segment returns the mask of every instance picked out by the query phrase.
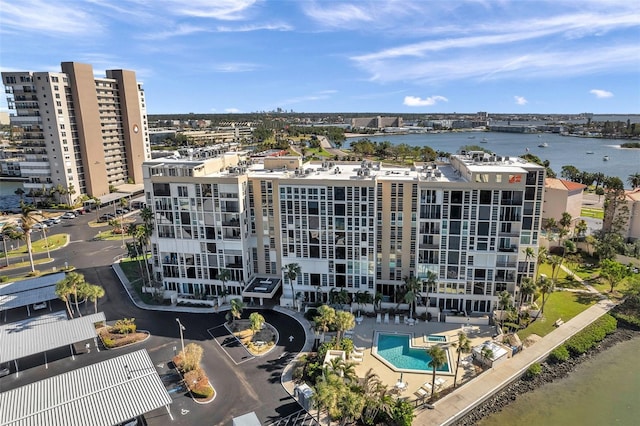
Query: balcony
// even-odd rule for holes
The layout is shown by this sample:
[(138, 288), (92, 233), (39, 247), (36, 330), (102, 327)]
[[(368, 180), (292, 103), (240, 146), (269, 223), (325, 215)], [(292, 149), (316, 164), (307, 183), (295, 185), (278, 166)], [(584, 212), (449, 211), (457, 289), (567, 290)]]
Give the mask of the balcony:
[(518, 249), (517, 246), (510, 246), (508, 247), (504, 246), (502, 247), (498, 247), (498, 251), (501, 252), (506, 252), (513, 253), (517, 252)]

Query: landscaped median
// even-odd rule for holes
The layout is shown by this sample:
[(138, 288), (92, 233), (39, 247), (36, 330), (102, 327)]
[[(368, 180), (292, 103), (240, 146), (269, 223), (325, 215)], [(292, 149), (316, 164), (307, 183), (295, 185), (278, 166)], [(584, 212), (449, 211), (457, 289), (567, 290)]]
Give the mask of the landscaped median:
[(207, 376), (200, 364), (202, 359), (203, 349), (201, 346), (194, 343), (190, 343), (184, 347), (184, 349), (173, 358), (173, 362), (174, 366), (183, 379), (184, 384), (191, 394), (196, 402), (201, 403), (209, 403), (215, 399), (216, 393)]
[(98, 334), (106, 349), (113, 349), (126, 346), (143, 341), (150, 337), (149, 331), (138, 331), (133, 318), (126, 318), (117, 321), (113, 326), (103, 325), (97, 328)]

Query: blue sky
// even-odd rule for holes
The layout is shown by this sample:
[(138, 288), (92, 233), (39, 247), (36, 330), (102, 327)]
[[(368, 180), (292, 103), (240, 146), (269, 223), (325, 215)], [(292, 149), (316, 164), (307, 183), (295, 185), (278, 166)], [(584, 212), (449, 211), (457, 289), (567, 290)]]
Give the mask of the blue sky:
[[(98, 76), (104, 76), (104, 69), (133, 69), (146, 90), (148, 113), (211, 113), (264, 111), (279, 108), (301, 112), (392, 112), (419, 113), (488, 111), (498, 113), (640, 113), (640, 9), (637, 2), (628, 0), (568, 1), (439, 1), (189, 0), (0, 0), (0, 70), (59, 71), (62, 60), (92, 63)], [(0, 110), (7, 110), (4, 98)]]

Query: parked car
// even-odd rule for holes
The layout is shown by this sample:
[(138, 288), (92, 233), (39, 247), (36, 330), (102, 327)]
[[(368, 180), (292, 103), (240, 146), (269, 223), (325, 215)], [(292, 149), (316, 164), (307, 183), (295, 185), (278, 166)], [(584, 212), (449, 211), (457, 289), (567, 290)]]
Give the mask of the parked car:
[(73, 219), (77, 216), (73, 213), (71, 212), (67, 212), (60, 216), (64, 219)]
[(33, 309), (33, 310), (37, 310), (46, 309), (47, 305), (47, 303), (46, 302), (42, 302), (40, 303), (36, 303), (32, 305)]
[(116, 209), (115, 212), (118, 215), (120, 215), (124, 214), (124, 210), (119, 208), (120, 209)]
[(61, 223), (61, 216), (57, 217), (51, 219), (54, 224), (58, 224)]
[(49, 227), (44, 223), (40, 222), (36, 222), (32, 227), (32, 229), (36, 230), (37, 229), (41, 229)]
[(2, 377), (6, 376), (10, 374), (10, 369), (7, 367), (0, 367), (0, 377)]

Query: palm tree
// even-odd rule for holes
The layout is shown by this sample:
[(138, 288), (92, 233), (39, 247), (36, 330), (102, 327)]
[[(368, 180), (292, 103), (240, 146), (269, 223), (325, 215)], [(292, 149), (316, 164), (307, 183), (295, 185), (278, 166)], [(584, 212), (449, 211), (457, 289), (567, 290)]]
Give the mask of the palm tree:
[(354, 316), (350, 312), (344, 311), (337, 311), (335, 315), (334, 325), (335, 325), (337, 332), (337, 340), (341, 342), (343, 335), (344, 331), (352, 329), (355, 327), (355, 320)]
[(501, 315), (500, 321), (501, 323), (500, 325), (501, 329), (503, 328), (505, 316), (506, 311), (511, 307), (511, 295), (508, 291), (504, 290), (498, 294), (499, 298), (499, 302), (498, 303), (502, 310)]
[(23, 188), (21, 186), (14, 191), (14, 194), (18, 195), (21, 203), (23, 202), (23, 198), (25, 194), (25, 192)]
[(4, 223), (0, 231), (0, 238), (2, 238), (4, 252), (6, 265), (8, 267), (10, 263), (9, 262), (7, 246), (6, 241), (7, 238), (12, 240), (20, 238), (21, 235), (17, 228), (14, 224), (8, 223)]
[(426, 302), (427, 310), (430, 304), (429, 296), (430, 292), (435, 291), (436, 281), (438, 277), (437, 274), (431, 271), (427, 271), (427, 275), (426, 276), (423, 280), (423, 284), (424, 288), (423, 289), (426, 293)]
[(69, 301), (71, 290), (69, 283), (66, 278), (56, 283), (56, 287), (55, 292), (58, 297), (64, 302), (68, 312), (70, 318), (73, 318), (73, 313)]
[(75, 304), (76, 310), (79, 316), (82, 316), (79, 308), (78, 299), (86, 294), (86, 290), (88, 285), (83, 274), (75, 272), (70, 272), (66, 274), (65, 278), (61, 280), (61, 287), (68, 290), (68, 295), (73, 295)]
[(413, 318), (414, 307), (420, 297), (420, 291), (423, 284), (414, 276), (410, 277), (405, 277), (404, 280), (406, 288), (406, 292), (404, 296), (404, 302), (409, 304), (410, 314), (410, 318)]
[(285, 274), (285, 276), (288, 280), (291, 287), (291, 291), (294, 311), (296, 308), (296, 302), (294, 286), (294, 282), (301, 273), (301, 267), (296, 263), (291, 263), (284, 266), (282, 270)]
[(245, 306), (243, 302), (239, 299), (231, 299), (231, 308), (226, 317), (227, 321), (231, 321), (232, 327), (235, 323), (235, 319), (241, 319), (242, 312)]
[(228, 291), (226, 286), (226, 282), (230, 279), (231, 275), (230, 271), (227, 269), (221, 269), (218, 274), (218, 279), (222, 282), (223, 292), (223, 303), (226, 303), (226, 297), (228, 293)]
[(483, 360), (484, 360), (486, 364), (487, 362), (485, 361), (492, 360), (494, 355), (493, 350), (486, 346), (483, 346), (480, 353)]
[(427, 352), (431, 358), (431, 360), (427, 365), (432, 368), (432, 386), (431, 388), (432, 396), (435, 391), (436, 370), (442, 366), (447, 362), (447, 358), (445, 350), (438, 345), (434, 345), (427, 349)]
[(93, 302), (94, 304), (94, 310), (96, 314), (98, 312), (97, 307), (97, 303), (98, 299), (104, 297), (105, 293), (105, 291), (103, 287), (98, 285), (89, 285), (87, 289), (86, 290), (86, 295), (89, 301)]
[[(573, 221), (572, 215), (571, 214), (567, 212), (563, 212), (561, 218), (558, 222), (558, 223), (561, 227), (561, 231), (562, 230), (566, 231), (563, 236), (567, 234)], [(559, 240), (562, 241), (562, 238)]]
[(630, 175), (629, 176), (627, 182), (629, 183), (632, 188), (632, 189), (639, 188), (640, 186), (640, 173), (635, 173)]
[(520, 299), (519, 306), (521, 307), (522, 305), (528, 297), (534, 294), (537, 288), (535, 280), (530, 277), (523, 277), (520, 286)]
[(34, 216), (37, 214), (36, 210), (33, 206), (20, 202), (20, 216), (22, 232), (22, 237), (25, 241), (27, 246), (27, 251), (29, 256), (29, 260), (31, 268), (31, 272), (35, 272), (35, 267), (33, 259), (32, 247), (31, 234), (34, 225), (39, 222)]
[(539, 276), (540, 272), (540, 267), (543, 263), (547, 263), (549, 256), (549, 252), (547, 248), (548, 247), (540, 246), (538, 250), (537, 258), (536, 263), (537, 264), (536, 271), (536, 278)]
[(576, 223), (574, 236), (578, 238), (585, 235), (588, 228), (588, 226), (585, 220), (581, 219)]
[[(550, 279), (542, 275), (538, 280), (537, 287), (540, 291), (542, 296), (542, 304), (539, 313), (543, 313), (545, 305), (548, 299), (548, 296), (553, 292), (555, 288), (555, 284), (553, 279)], [(534, 320), (538, 318), (539, 315), (536, 315), (536, 318)]]
[(261, 314), (257, 312), (254, 312), (250, 314), (249, 319), (251, 325), (251, 329), (254, 335), (257, 331), (261, 330), (265, 322), (264, 318)]
[(460, 331), (458, 334), (458, 342), (454, 343), (454, 347), (456, 347), (457, 357), (455, 373), (454, 378), (454, 389), (457, 383), (458, 371), (460, 363), (460, 360), (462, 353), (469, 353), (471, 350), (471, 341), (464, 332)]
[(76, 194), (76, 191), (73, 184), (70, 184), (67, 190), (66, 191), (66, 195), (68, 195), (68, 204), (69, 206), (73, 206), (73, 195)]
[(317, 314), (314, 319), (316, 326), (317, 330), (322, 332), (322, 341), (324, 341), (324, 333), (329, 330), (330, 325), (334, 324), (336, 317), (336, 313), (334, 309), (326, 305), (322, 305), (317, 308)]

